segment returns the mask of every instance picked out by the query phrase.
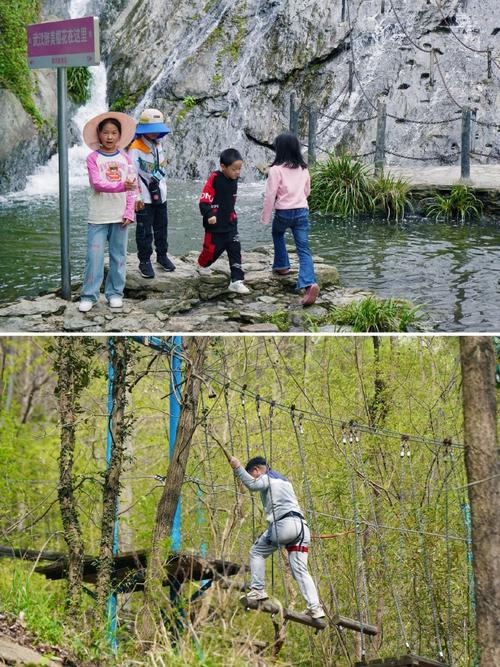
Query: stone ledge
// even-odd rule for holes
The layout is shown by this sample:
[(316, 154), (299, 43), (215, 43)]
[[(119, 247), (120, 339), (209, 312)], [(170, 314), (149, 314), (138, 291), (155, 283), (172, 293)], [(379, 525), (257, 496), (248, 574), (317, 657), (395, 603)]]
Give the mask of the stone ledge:
[(314, 257), (316, 274), (321, 290), (317, 303), (308, 309), (300, 306), (300, 294), (295, 291), (297, 256), (290, 248), (292, 271), (288, 276), (277, 276), (271, 272), (273, 248), (265, 246), (244, 254), (245, 281), (251, 292), (247, 295), (239, 295), (228, 291), (229, 269), (226, 256), (215, 262), (209, 275), (201, 275), (197, 266), (197, 251), (178, 258), (172, 257), (177, 269), (169, 274), (154, 264), (156, 275), (154, 279), (145, 279), (139, 273), (136, 255), (129, 255), (127, 259), (127, 276), (123, 309), (110, 310), (103, 298), (89, 313), (79, 313), (76, 289), (73, 302), (66, 302), (55, 294), (44, 295), (31, 300), (24, 299), (0, 308), (0, 332), (122, 332), (146, 332), (150, 333), (183, 332), (257, 333), (278, 331), (278, 324), (262, 321), (272, 317), (276, 313), (288, 312), (291, 331), (307, 331), (306, 315), (322, 316), (331, 306), (349, 303), (367, 297), (371, 292), (340, 287), (337, 269), (318, 256)]

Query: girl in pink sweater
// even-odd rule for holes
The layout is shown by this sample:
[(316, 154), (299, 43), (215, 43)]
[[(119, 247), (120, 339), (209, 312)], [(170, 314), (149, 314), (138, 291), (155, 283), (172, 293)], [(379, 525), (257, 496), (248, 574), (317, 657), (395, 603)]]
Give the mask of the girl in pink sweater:
[(290, 228), (294, 238), (299, 261), (299, 269), (297, 281), (297, 289), (305, 289), (301, 305), (310, 305), (314, 303), (319, 293), (319, 287), (316, 280), (312, 257), (308, 242), (309, 220), (307, 198), (310, 192), (310, 175), (301, 153), (299, 141), (296, 136), (290, 133), (285, 133), (278, 136), (274, 141), (275, 159), (269, 170), (261, 219), (261, 224), (269, 224), (273, 208), (275, 212), (272, 227), (272, 234), (274, 246), (273, 272), (284, 276), (290, 272), (290, 263), (284, 238), (286, 230)]
[(134, 138), (136, 124), (134, 119), (120, 112), (105, 112), (87, 122), (83, 131), (84, 142), (94, 151), (87, 157), (87, 165), (91, 190), (88, 227), (86, 264), (79, 308), (80, 312), (88, 312), (98, 301), (104, 273), (104, 258), (106, 243), (109, 248), (109, 269), (105, 284), (105, 296), (111, 308), (121, 308), (123, 304), (123, 294), (125, 285), (128, 227), (136, 219), (134, 210), (137, 187), (136, 173), (129, 156), (121, 150)]

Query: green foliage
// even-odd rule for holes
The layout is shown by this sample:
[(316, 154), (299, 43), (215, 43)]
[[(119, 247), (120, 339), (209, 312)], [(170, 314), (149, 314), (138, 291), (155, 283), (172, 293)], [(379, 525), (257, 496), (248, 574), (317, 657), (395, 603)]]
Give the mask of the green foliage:
[(0, 86), (11, 90), (19, 99), (23, 107), (39, 127), (43, 125), (44, 121), (35, 104), (32, 97), (34, 90), (33, 78), (28, 66), (27, 55), (27, 37), (26, 26), (37, 21), (39, 17), (41, 3), (40, 0), (17, 0), (13, 2), (0, 2), (0, 33), (1, 37), (0, 56)]
[(411, 307), (408, 303), (392, 299), (379, 299), (371, 296), (344, 306), (334, 306), (326, 319), (330, 322), (335, 324), (352, 326), (355, 332), (405, 332), (416, 327), (422, 317), (419, 306)]
[[(37, 575), (32, 576), (28, 569), (22, 565), (14, 564), (10, 569), (10, 576), (0, 576), (0, 596), (4, 610), (16, 616), (22, 613), (30, 630), (38, 641), (56, 645), (62, 643), (64, 639), (64, 630), (61, 617), (61, 610), (65, 606), (60, 588), (56, 592), (48, 582)], [(4, 564), (0, 572), (7, 569)]]
[(143, 85), (134, 92), (129, 92), (117, 99), (113, 102), (110, 108), (111, 111), (127, 112), (133, 109), (138, 103), (139, 99), (143, 96), (147, 89), (147, 85)]
[(68, 93), (71, 99), (76, 103), (82, 105), (88, 101), (90, 97), (90, 88), (92, 79), (92, 75), (90, 69), (86, 67), (74, 67), (67, 70)]
[(190, 111), (196, 107), (199, 101), (193, 96), (186, 96), (182, 101), (183, 106), (181, 110), (177, 115), (177, 122), (180, 123)]
[(340, 155), (330, 154), (325, 162), (319, 162), (311, 169), (311, 190), (309, 201), (310, 209), (341, 216), (350, 217), (372, 211), (375, 205), (375, 200), (372, 190), (370, 177), (367, 167), (344, 152)]
[(247, 29), (246, 17), (241, 14), (236, 14), (231, 21), (236, 29), (236, 33), (232, 41), (224, 48), (230, 55), (234, 62), (237, 62)]
[(411, 207), (409, 195), (409, 184), (403, 179), (395, 177), (388, 173), (387, 174), (381, 173), (372, 183), (374, 202), (375, 207), (381, 209), (385, 214), (387, 219), (393, 218), (397, 221), (404, 218), (405, 210)]
[(277, 326), (280, 331), (288, 331), (290, 324), (290, 316), (288, 312), (284, 311), (277, 311), (268, 316), (264, 317), (263, 321), (272, 323)]
[(441, 195), (437, 193), (427, 202), (426, 213), (427, 215), (436, 219), (436, 221), (443, 220), (447, 221), (460, 219), (463, 223), (466, 219), (479, 218), (483, 207), (481, 202), (467, 185), (457, 184), (452, 187), (449, 196)]

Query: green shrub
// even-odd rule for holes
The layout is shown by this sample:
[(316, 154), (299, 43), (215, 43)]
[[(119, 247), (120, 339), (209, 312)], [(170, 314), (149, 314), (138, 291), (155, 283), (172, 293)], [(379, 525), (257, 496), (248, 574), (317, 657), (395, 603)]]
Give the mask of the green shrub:
[(371, 296), (341, 307), (334, 306), (326, 319), (331, 323), (351, 326), (355, 332), (407, 332), (409, 327), (414, 327), (418, 324), (422, 317), (419, 306), (412, 307), (407, 303), (393, 299), (379, 299)]
[(356, 160), (347, 154), (337, 155), (329, 154), (327, 160), (316, 164), (311, 170), (311, 192), (309, 200), (310, 209), (341, 216), (350, 217), (372, 211), (375, 205), (368, 168), (362, 163)]
[(406, 208), (412, 208), (409, 195), (409, 184), (403, 179), (386, 174), (381, 173), (372, 183), (373, 194), (375, 207), (381, 209), (386, 215), (387, 220), (393, 218), (397, 221), (403, 219)]
[(452, 187), (449, 196), (441, 195), (437, 193), (427, 201), (426, 210), (426, 214), (436, 220), (450, 220), (459, 219), (463, 222), (468, 218), (479, 218), (483, 207), (481, 202), (467, 185), (457, 184)]
[(89, 68), (85, 67), (73, 67), (67, 69), (68, 94), (73, 101), (78, 104), (84, 104), (90, 99), (90, 87), (92, 79), (92, 75)]
[(197, 106), (198, 100), (193, 96), (186, 96), (182, 101), (183, 106), (181, 110), (177, 115), (177, 122), (181, 122), (187, 114), (190, 111)]
[(41, 126), (44, 121), (33, 100), (32, 95), (34, 88), (33, 79), (28, 65), (27, 52), (27, 33), (26, 26), (37, 21), (39, 17), (40, 7), (40, 0), (19, 0), (15, 2), (0, 2), (0, 86), (13, 92), (20, 101), (24, 109), (33, 119), (37, 126)]

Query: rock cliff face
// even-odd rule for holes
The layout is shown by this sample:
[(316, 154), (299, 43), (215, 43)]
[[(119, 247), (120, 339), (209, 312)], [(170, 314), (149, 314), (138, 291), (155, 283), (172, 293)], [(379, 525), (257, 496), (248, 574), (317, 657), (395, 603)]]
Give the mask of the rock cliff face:
[[(347, 123), (343, 120), (372, 117), (379, 98), (386, 103), (389, 114), (416, 120), (424, 124), (407, 123), (387, 118), (387, 148), (391, 152), (409, 155), (444, 156), (444, 162), (453, 160), (460, 145), (460, 105), (476, 108), (478, 120), (499, 122), (500, 45), (497, 0), (362, 0), (195, 0), (189, 3), (176, 0), (113, 0), (105, 4), (102, 16), (105, 29), (104, 48), (107, 65), (110, 103), (118, 101), (125, 108), (157, 106), (167, 114), (174, 130), (169, 140), (173, 174), (180, 177), (202, 177), (215, 165), (218, 151), (231, 144), (242, 150), (248, 166), (246, 178), (254, 178), (253, 165), (270, 160), (269, 146), (276, 134), (288, 126), (290, 92), (295, 91), (300, 109), (299, 132), (305, 142), (307, 135), (307, 107), (313, 102), (320, 108), (318, 146), (329, 149), (340, 144), (356, 154), (373, 152), (377, 121)], [(500, 146), (496, 129), (477, 125), (474, 150), (497, 157)], [(487, 54), (473, 51), (463, 45), (478, 49), (494, 48), (491, 78), (487, 78)], [(389, 155), (389, 161), (402, 162), (402, 158)], [(349, 86), (349, 67), (352, 73), (352, 91)], [(449, 123), (425, 124), (449, 119)]]
[[(247, 162), (243, 177), (249, 181), (256, 177), (255, 165), (269, 161), (272, 155), (268, 148), (277, 134), (289, 126), (289, 93), (296, 92), (299, 109), (299, 134), (307, 142), (307, 110), (311, 103), (318, 105), (318, 152), (340, 145), (356, 155), (373, 152), (376, 128), (375, 109), (378, 99), (385, 102), (390, 115), (387, 121), (387, 150), (393, 154), (431, 157), (434, 164), (457, 162), (460, 143), (461, 105), (476, 109), (479, 122), (500, 122), (500, 18), (496, 0), (236, 0), (91, 0), (85, 11), (100, 12), (103, 32), (102, 48), (108, 71), (109, 104), (133, 113), (147, 105), (162, 108), (174, 130), (167, 142), (171, 176), (184, 178), (203, 177), (216, 165), (218, 152), (231, 144), (241, 150)], [(500, 148), (498, 128), (475, 124), (472, 150), (498, 159)], [(15, 108), (15, 101), (0, 90), (1, 129), (10, 128), (9, 111), (21, 119)], [(30, 162), (34, 143), (39, 149), (35, 156), (41, 160), (55, 147), (53, 141), (40, 140), (31, 127)], [(45, 15), (62, 12), (67, 2), (44, 0)], [(41, 105), (50, 105), (53, 84), (40, 85)], [(487, 77), (487, 54), (476, 52), (492, 47), (491, 78)], [(388, 162), (411, 165), (416, 163), (388, 154)], [(419, 123), (401, 122), (404, 117)]]

